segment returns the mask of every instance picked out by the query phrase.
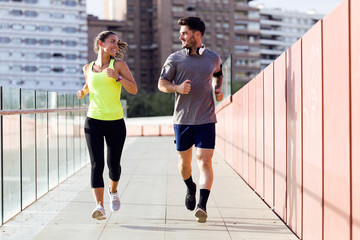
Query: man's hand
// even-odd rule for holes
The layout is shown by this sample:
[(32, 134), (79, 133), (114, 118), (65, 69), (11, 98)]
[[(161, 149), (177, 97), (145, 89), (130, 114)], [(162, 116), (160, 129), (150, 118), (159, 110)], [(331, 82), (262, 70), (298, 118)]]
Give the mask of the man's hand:
[(181, 94), (189, 94), (189, 93), (191, 89), (191, 83), (190, 85), (191, 80), (185, 80), (184, 82), (177, 86), (177, 92)]
[(223, 97), (223, 92), (217, 89), (216, 91), (215, 89), (215, 93), (216, 99), (218, 102), (222, 101)]

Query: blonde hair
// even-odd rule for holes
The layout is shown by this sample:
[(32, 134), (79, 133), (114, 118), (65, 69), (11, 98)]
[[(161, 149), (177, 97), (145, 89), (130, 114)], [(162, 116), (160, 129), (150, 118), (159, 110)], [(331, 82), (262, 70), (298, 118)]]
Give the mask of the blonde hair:
[[(100, 32), (94, 40), (94, 50), (97, 54), (99, 50), (99, 41), (103, 42), (111, 35), (118, 35), (114, 32), (110, 31), (102, 31), (104, 32)], [(120, 39), (118, 42), (118, 46), (119, 48), (115, 55), (115, 60), (125, 60), (126, 57), (127, 47), (128, 46), (126, 42), (122, 42)]]

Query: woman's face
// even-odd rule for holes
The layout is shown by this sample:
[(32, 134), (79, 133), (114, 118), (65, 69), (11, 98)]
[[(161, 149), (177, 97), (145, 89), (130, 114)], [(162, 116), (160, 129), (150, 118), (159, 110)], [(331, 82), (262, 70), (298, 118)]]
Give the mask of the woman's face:
[(115, 56), (117, 51), (119, 50), (118, 44), (119, 38), (118, 39), (117, 35), (111, 34), (106, 38), (104, 42), (101, 42), (100, 46), (103, 50), (106, 53), (112, 56)]

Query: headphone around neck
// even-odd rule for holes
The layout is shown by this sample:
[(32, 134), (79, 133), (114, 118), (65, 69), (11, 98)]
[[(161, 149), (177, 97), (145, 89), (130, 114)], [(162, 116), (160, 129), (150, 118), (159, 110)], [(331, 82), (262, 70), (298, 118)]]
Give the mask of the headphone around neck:
[[(205, 46), (203, 43), (202, 47), (198, 47), (196, 50), (196, 54), (198, 55), (202, 55), (205, 50)], [(190, 55), (191, 49), (192, 48), (187, 48), (186, 51), (187, 55)]]

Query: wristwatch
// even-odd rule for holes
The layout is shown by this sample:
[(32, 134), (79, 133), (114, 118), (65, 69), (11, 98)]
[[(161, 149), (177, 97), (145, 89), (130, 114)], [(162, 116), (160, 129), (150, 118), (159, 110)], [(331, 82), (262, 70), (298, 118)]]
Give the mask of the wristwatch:
[(123, 76), (119, 74), (119, 76), (117, 80), (115, 81), (120, 82), (121, 81), (123, 77), (121, 77)]

